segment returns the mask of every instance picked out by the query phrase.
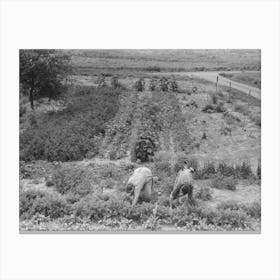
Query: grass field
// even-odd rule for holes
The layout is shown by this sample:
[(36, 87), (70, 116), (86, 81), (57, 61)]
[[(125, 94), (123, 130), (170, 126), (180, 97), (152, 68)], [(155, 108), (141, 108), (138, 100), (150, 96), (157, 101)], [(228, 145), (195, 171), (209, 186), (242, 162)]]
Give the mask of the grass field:
[[(218, 51), (214, 50), (204, 51), (151, 51), (147, 50), (117, 51), (70, 51), (75, 72), (69, 79), (68, 90), (60, 100), (50, 101), (43, 99), (35, 103), (35, 111), (30, 110), (27, 101), (21, 99), (22, 112), (20, 119), (20, 231), (90, 230), (97, 231), (119, 230), (196, 231), (261, 231), (261, 184), (260, 180), (261, 140), (261, 101), (234, 90), (220, 88), (216, 89), (215, 85), (200, 79), (192, 79), (187, 75), (172, 76), (172, 70), (202, 67), (209, 70), (221, 67), (236, 69), (250, 68), (257, 71), (260, 63), (258, 51)], [(151, 202), (131, 207), (131, 198), (125, 191), (125, 184), (136, 166), (148, 166), (159, 179)], [(177, 170), (181, 168), (184, 159), (196, 167), (194, 195), (196, 205), (190, 205), (186, 199), (176, 202), (176, 208), (171, 212), (169, 208), (169, 196), (175, 180)], [(148, 162), (133, 159), (136, 142), (143, 138), (153, 142), (153, 155)], [(158, 87), (162, 76), (175, 79), (179, 90), (164, 91)], [(99, 72), (118, 75), (119, 86), (113, 89), (110, 74), (105, 77), (105, 87), (98, 88)], [(139, 92), (135, 85), (139, 78), (143, 78), (144, 88)], [(239, 78), (239, 82), (248, 81), (247, 77)], [(151, 90), (152, 80), (156, 83), (155, 89)], [(162, 75), (155, 75), (157, 66)], [(168, 69), (168, 73), (163, 73), (163, 69)]]
[(221, 76), (228, 78), (234, 81), (242, 83), (259, 88), (261, 88), (261, 73), (259, 72), (243, 72), (239, 73), (220, 73)]
[(72, 62), (75, 67), (76, 74), (89, 75), (97, 74), (101, 72), (110, 74), (114, 73), (121, 74), (133, 74), (133, 72), (157, 72), (180, 71), (206, 71), (215, 70), (219, 71), (234, 70), (260, 70), (260, 51), (252, 50), (93, 50), (77, 50), (73, 51), (65, 51), (72, 55)]

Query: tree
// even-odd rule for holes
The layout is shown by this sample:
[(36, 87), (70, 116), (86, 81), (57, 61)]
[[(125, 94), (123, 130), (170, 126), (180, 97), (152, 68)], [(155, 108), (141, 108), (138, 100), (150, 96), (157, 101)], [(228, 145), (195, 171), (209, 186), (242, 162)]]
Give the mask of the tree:
[(20, 83), (23, 90), (23, 94), (28, 94), (30, 103), (32, 109), (34, 109), (34, 99), (48, 96), (49, 99), (54, 98), (61, 93), (62, 83), (66, 76), (70, 72), (69, 56), (58, 52), (54, 50), (20, 50)]

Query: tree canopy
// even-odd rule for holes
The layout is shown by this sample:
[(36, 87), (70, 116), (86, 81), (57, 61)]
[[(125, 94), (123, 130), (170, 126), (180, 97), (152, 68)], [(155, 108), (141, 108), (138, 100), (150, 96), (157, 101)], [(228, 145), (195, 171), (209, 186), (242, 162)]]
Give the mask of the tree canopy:
[(62, 82), (70, 71), (70, 60), (69, 56), (55, 50), (20, 50), (20, 82), (22, 89), (23, 94), (29, 95), (29, 99), (30, 103), (32, 109), (34, 109), (34, 100), (43, 97), (49, 97), (49, 99), (57, 97), (61, 93), (62, 89)]

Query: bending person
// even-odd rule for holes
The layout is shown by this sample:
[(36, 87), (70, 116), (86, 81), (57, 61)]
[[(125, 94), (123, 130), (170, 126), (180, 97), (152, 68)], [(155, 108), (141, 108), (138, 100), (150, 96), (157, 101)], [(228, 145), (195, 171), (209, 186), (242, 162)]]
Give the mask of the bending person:
[(174, 200), (185, 195), (188, 195), (188, 198), (191, 203), (193, 203), (193, 196), (192, 198), (193, 192), (193, 176), (194, 170), (191, 166), (189, 169), (186, 165), (183, 169), (178, 172), (173, 189), (170, 195), (170, 207), (172, 210), (173, 206), (173, 200)]
[(146, 167), (140, 167), (135, 169), (133, 173), (130, 177), (127, 183), (126, 187), (126, 191), (132, 194), (134, 193), (134, 199), (132, 203), (132, 206), (136, 205), (140, 198), (141, 199), (145, 201), (150, 201), (152, 197), (152, 193), (154, 192), (153, 185), (157, 182), (158, 178), (152, 176), (152, 173), (150, 169)]

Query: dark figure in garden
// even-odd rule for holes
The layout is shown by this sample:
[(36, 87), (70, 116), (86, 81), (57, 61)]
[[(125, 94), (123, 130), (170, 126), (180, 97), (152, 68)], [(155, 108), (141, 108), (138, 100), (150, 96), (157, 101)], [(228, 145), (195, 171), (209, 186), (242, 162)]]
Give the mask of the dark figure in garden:
[(185, 195), (188, 195), (188, 199), (192, 205), (193, 203), (193, 176), (194, 170), (191, 166), (189, 169), (186, 165), (183, 169), (178, 172), (173, 189), (170, 195), (170, 207), (172, 210), (173, 206), (173, 201), (177, 198), (179, 198)]

